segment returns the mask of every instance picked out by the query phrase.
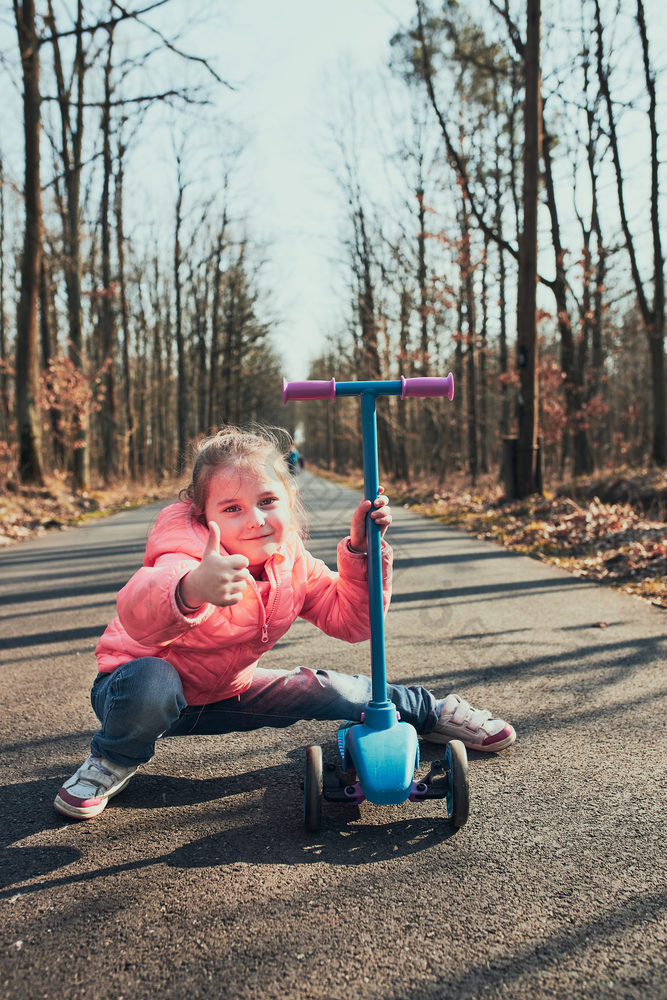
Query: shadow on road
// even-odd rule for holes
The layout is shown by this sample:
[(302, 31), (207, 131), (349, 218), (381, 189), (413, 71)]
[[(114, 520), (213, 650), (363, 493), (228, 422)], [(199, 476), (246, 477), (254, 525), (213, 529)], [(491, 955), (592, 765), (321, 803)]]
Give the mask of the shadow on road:
[[(445, 804), (437, 817), (420, 815), (421, 804), (406, 803), (403, 807), (362, 807), (324, 803), (322, 827), (318, 834), (307, 834), (302, 823), (299, 777), (303, 751), (298, 748), (288, 754), (299, 764), (284, 763), (229, 776), (200, 779), (181, 778), (162, 774), (138, 774), (98, 821), (69, 821), (50, 811), (60, 780), (35, 780), (0, 788), (0, 815), (13, 811), (13, 822), (4, 828), (0, 900), (19, 892), (23, 894), (99, 879), (160, 864), (186, 869), (239, 864), (301, 865), (321, 862), (342, 866), (366, 865), (416, 854), (450, 839), (457, 832), (447, 818)], [(79, 861), (82, 853), (73, 846), (10, 846), (39, 832), (71, 829), (97, 833), (100, 856), (104, 857), (109, 841), (121, 833), (127, 817), (134, 817), (137, 808), (150, 811), (200, 805), (211, 802), (214, 807), (201, 814), (201, 821), (227, 823), (227, 827), (199, 839), (190, 840), (165, 853), (120, 864), (64, 873), (59, 877), (30, 884), (23, 884)], [(253, 810), (253, 822), (231, 826), (229, 809), (216, 811), (215, 802), (258, 790), (264, 793), (259, 818)], [(240, 799), (238, 813), (231, 812), (232, 820), (243, 816), (244, 807)], [(387, 811), (397, 814), (385, 823)], [(440, 748), (428, 748), (433, 754), (437, 756)], [(191, 813), (182, 813), (189, 823)]]
[[(496, 663), (466, 670), (457, 670), (455, 683), (470, 686), (497, 677), (507, 680), (533, 676), (546, 677), (550, 679), (576, 675), (583, 692), (592, 685), (588, 678), (592, 669), (604, 671), (602, 678), (595, 676), (591, 683), (596, 687), (611, 685), (626, 678), (630, 670), (642, 667), (651, 662), (659, 663), (664, 654), (667, 638), (654, 636), (652, 637), (584, 645), (576, 654), (571, 649), (553, 654), (535, 654), (529, 658), (524, 657), (511, 660), (503, 660), (499, 657)], [(442, 673), (428, 672), (428, 686), (451, 682), (452, 674), (443, 669)], [(415, 683), (409, 679), (392, 678), (393, 683)]]
[(62, 886), (92, 881), (161, 864), (183, 869), (204, 868), (242, 863), (250, 865), (299, 865), (321, 863), (337, 866), (363, 866), (416, 854), (451, 839), (457, 832), (445, 818), (437, 819), (424, 817), (395, 821), (388, 824), (338, 824), (335, 818), (325, 819), (319, 835), (309, 835), (300, 827), (282, 824), (278, 831), (273, 816), (267, 813), (266, 819), (256, 824), (223, 831), (182, 845), (169, 852), (149, 858), (78, 872), (65, 873), (60, 877), (25, 885), (21, 883), (80, 860), (81, 853), (73, 847), (10, 847), (2, 851), (3, 888), (0, 899), (14, 895), (18, 890), (23, 895)]
[[(401, 1000), (421, 1000), (432, 997), (442, 997), (445, 987), (449, 996), (467, 1000), (498, 990), (505, 996), (509, 986), (553, 968), (561, 969), (578, 956), (591, 950), (609, 949), (613, 952), (616, 943), (623, 933), (634, 928), (644, 929), (648, 922), (659, 920), (667, 907), (667, 891), (639, 895), (632, 893), (623, 905), (603, 909), (586, 921), (572, 921), (571, 927), (564, 931), (546, 936), (531, 934), (524, 947), (507, 951), (477, 964), (468, 964), (463, 970), (449, 969), (444, 981), (435, 986), (424, 988), (422, 984), (417, 992), (401, 991)], [(626, 983), (615, 984), (611, 978), (608, 982), (609, 992), (602, 992), (606, 996), (649, 996), (645, 991), (627, 992), (622, 988)], [(664, 995), (660, 987), (660, 993), (649, 994), (656, 997)]]

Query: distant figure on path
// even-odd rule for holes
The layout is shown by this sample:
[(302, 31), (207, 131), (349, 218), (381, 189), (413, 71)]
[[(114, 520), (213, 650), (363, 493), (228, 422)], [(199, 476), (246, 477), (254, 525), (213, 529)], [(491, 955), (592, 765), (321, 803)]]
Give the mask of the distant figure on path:
[(292, 475), (296, 475), (298, 467), (301, 467), (301, 459), (299, 451), (294, 445), (289, 452), (287, 459), (289, 470)]

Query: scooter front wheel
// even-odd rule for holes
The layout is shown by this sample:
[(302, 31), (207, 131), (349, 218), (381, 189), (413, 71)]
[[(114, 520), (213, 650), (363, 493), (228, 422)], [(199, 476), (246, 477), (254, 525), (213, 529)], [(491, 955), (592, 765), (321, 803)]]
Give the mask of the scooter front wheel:
[(323, 790), (323, 765), (322, 748), (318, 745), (308, 745), (306, 749), (304, 784), (304, 821), (306, 828), (309, 832), (316, 832), (320, 829), (322, 808)]
[(449, 784), (449, 792), (447, 799), (451, 820), (454, 826), (461, 827), (467, 822), (469, 814), (469, 791), (467, 754), (464, 744), (458, 740), (452, 740), (447, 745), (445, 756), (445, 765), (448, 772)]

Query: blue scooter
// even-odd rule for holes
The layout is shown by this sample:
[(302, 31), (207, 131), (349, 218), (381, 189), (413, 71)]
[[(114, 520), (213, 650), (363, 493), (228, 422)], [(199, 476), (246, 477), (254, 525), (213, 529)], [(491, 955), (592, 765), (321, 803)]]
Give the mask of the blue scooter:
[[(414, 779), (419, 763), (418, 735), (412, 725), (400, 720), (395, 705), (387, 698), (380, 528), (368, 515), (366, 537), (371, 638), (372, 696), (359, 723), (345, 723), (338, 729), (337, 742), (343, 772), (333, 764), (323, 768), (322, 748), (314, 744), (306, 748), (304, 791), (304, 822), (309, 831), (316, 832), (321, 826), (322, 800), (358, 804), (366, 799), (375, 804), (391, 804), (435, 798), (446, 799), (448, 817), (457, 828), (465, 825), (469, 811), (468, 763), (464, 744), (456, 739), (446, 745), (444, 761), (433, 761), (429, 774), (420, 780)], [(453, 378), (450, 373), (446, 378), (427, 377), (382, 381), (336, 382), (334, 378), (322, 381), (283, 382), (283, 403), (293, 400), (334, 399), (338, 396), (361, 396), (364, 497), (373, 501), (379, 496), (376, 401), (379, 396), (396, 395), (403, 399), (415, 397), (453, 397)]]

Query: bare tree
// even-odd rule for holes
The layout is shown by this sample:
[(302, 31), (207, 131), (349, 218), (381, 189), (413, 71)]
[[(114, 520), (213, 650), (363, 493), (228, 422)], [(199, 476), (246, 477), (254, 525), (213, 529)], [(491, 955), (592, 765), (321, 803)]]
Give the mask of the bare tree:
[(650, 136), (650, 218), (651, 222), (653, 298), (651, 302), (640, 272), (635, 243), (628, 218), (614, 104), (611, 92), (609, 67), (605, 64), (603, 30), (599, 0), (594, 0), (598, 80), (606, 107), (609, 136), (615, 173), (618, 204), (625, 245), (629, 256), (633, 283), (648, 342), (651, 364), (651, 376), (653, 411), (653, 428), (652, 459), (659, 466), (667, 465), (667, 423), (664, 344), (665, 338), (665, 305), (664, 260), (661, 241), (659, 208), (660, 204), (656, 81), (649, 54), (649, 44), (643, 0), (636, 0), (636, 19), (641, 46), (644, 79), (649, 100), (647, 112)]
[(40, 173), (40, 73), (39, 48), (33, 0), (25, 0), (22, 4), (14, 0), (14, 11), (22, 66), (25, 157), (24, 189), (25, 221), (16, 347), (16, 408), (19, 445), (19, 477), (24, 482), (42, 484), (43, 470), (41, 450), (41, 419), (38, 402), (39, 366), (38, 310), (42, 246), (41, 239), (42, 211)]
[[(114, 192), (114, 209), (120, 316), (122, 332), (122, 354), (125, 377), (123, 381), (123, 399), (127, 445), (127, 458), (129, 475), (132, 480), (136, 478), (140, 464), (136, 436), (136, 424), (134, 406), (133, 380), (131, 374), (130, 351), (130, 314), (127, 283), (123, 202), (125, 159), (126, 148), (122, 139), (122, 122), (118, 132), (117, 162)], [(145, 368), (145, 353), (138, 351), (142, 373)]]
[(106, 483), (113, 479), (117, 471), (116, 436), (116, 395), (114, 357), (116, 335), (113, 296), (111, 254), (111, 191), (113, 168), (111, 146), (111, 113), (113, 28), (109, 28), (104, 74), (104, 97), (101, 120), (102, 144), (102, 165), (103, 171), (100, 210), (101, 250), (101, 281), (99, 319), (99, 344), (102, 366), (102, 376), (105, 392), (102, 413), (101, 471)]
[[(70, 358), (77, 371), (84, 372), (85, 351), (83, 336), (80, 209), (82, 158), (84, 123), (84, 80), (89, 65), (84, 46), (84, 13), (82, 0), (77, 0), (76, 17), (73, 32), (76, 41), (71, 80), (67, 81), (59, 42), (63, 36), (58, 31), (52, 0), (48, 0), (48, 14), (45, 20), (52, 46), (60, 122), (60, 153), (63, 171), (64, 194), (61, 211), (63, 232), (65, 278), (68, 306), (69, 337), (68, 342)], [(82, 408), (76, 415), (77, 433), (72, 458), (72, 489), (86, 491), (90, 484), (90, 460), (88, 438), (88, 415)]]
[(182, 243), (183, 211), (183, 202), (186, 184), (183, 178), (181, 154), (177, 152), (176, 159), (177, 181), (177, 195), (175, 204), (173, 258), (174, 306), (174, 324), (177, 353), (178, 372), (177, 393), (177, 438), (178, 448), (177, 467), (180, 475), (185, 470), (188, 417), (188, 361), (185, 342), (184, 323), (182, 300), (182, 268), (184, 260)]
[(6, 267), (5, 246), (5, 223), (6, 211), (4, 162), (0, 153), (0, 434), (9, 439), (10, 411), (9, 384), (9, 375), (7, 370), (8, 356), (7, 319), (5, 300), (5, 271)]
[(527, 496), (539, 488), (538, 443), (539, 438), (538, 407), (539, 391), (538, 380), (536, 312), (537, 266), (537, 218), (539, 169), (542, 133), (540, 70), (540, 0), (526, 0), (527, 23), (524, 64), (525, 99), (524, 104), (524, 171), (523, 175), (522, 214), (523, 223), (519, 247), (517, 314), (517, 362), (520, 384), (518, 416), (517, 492), (519, 497)]

